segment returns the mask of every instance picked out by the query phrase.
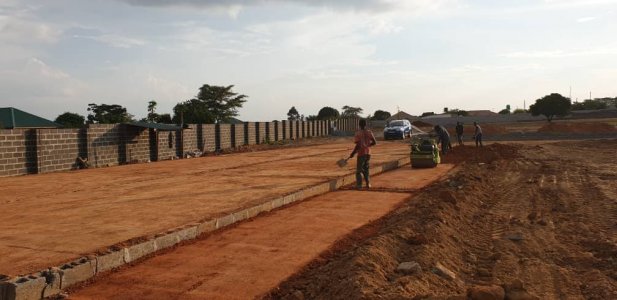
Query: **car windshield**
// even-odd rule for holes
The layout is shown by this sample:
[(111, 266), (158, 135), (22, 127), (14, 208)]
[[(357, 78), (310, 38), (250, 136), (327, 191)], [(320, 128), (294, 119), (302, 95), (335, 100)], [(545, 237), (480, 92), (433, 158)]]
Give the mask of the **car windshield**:
[(394, 121), (389, 124), (390, 127), (402, 127), (404, 126), (404, 122), (402, 121)]

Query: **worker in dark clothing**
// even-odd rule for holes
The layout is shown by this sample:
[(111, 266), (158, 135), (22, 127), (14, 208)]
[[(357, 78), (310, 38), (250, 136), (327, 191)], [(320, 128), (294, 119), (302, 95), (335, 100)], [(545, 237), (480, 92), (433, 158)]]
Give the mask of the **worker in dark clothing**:
[(443, 155), (447, 154), (448, 150), (451, 149), (450, 135), (449, 134), (446, 128), (440, 125), (435, 125), (434, 127), (434, 131), (435, 131), (438, 137), (438, 143), (441, 143), (442, 153)]
[(457, 122), (456, 129), (457, 139), (459, 146), (462, 146), (464, 144), (463, 141), (463, 132), (464, 128), (462, 123), (461, 122)]

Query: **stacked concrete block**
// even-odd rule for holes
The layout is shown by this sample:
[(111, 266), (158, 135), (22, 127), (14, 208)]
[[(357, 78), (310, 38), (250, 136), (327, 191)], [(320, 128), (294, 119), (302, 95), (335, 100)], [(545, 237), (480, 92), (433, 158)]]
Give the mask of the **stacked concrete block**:
[(228, 149), (232, 148), (232, 143), (231, 124), (219, 124), (219, 139), (220, 143), (219, 145), (220, 149)]
[(274, 140), (278, 141), (283, 140), (283, 134), (282, 123), (279, 121), (274, 121), (273, 124), (273, 140)]
[[(201, 124), (201, 138), (203, 142), (203, 147), (202, 151), (209, 152), (214, 152), (216, 149), (216, 128), (215, 124)], [(199, 135), (198, 138), (199, 140)]]
[(237, 148), (243, 146), (245, 143), (245, 128), (244, 124), (233, 124), (232, 126), (231, 124), (233, 139), (233, 146)]
[(86, 158), (85, 147), (86, 139), (81, 137), (85, 135), (85, 130), (75, 129), (41, 129), (37, 131), (38, 169), (38, 173), (45, 173), (64, 170), (69, 170), (78, 168), (77, 156)]
[(288, 121), (289, 129), (289, 139), (294, 140), (297, 138), (296, 133), (296, 122), (294, 121)]

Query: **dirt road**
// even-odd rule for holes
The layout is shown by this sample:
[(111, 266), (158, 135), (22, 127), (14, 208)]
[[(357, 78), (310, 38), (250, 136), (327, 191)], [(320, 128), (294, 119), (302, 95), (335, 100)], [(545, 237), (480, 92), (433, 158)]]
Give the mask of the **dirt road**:
[[(224, 213), (248, 206), (353, 172), (354, 165), (341, 169), (335, 165), (335, 161), (351, 153), (351, 142), (344, 140), (332, 144), (181, 160), (98, 169), (5, 178), (0, 179), (0, 274), (11, 275), (25, 274), (61, 264), (84, 255), (129, 239), (156, 233), (203, 219), (219, 216)], [(372, 162), (376, 165), (408, 156), (408, 146), (400, 143), (382, 143), (376, 147)]]
[(413, 170), (409, 167), (374, 177), (371, 183), (376, 190), (384, 190), (395, 184), (409, 192), (340, 191), (326, 194), (252, 220), (169, 252), (146, 260), (139, 264), (102, 277), (91, 285), (69, 295), (71, 299), (251, 299), (266, 293), (328, 249), (339, 239), (356, 229), (383, 216), (412, 196), (413, 192), (444, 175), (453, 165), (441, 165), (434, 169)]
[[(455, 148), (447, 161), (468, 160), (457, 168), (459, 172), (448, 179), (430, 186), (411, 201), (376, 225), (374, 235), (328, 255), (284, 283), (268, 297), (276, 299), (378, 299), (446, 299), (454, 295), (464, 299), (480, 290), (505, 293), (511, 299), (617, 299), (617, 162), (616, 156), (617, 140), (585, 141), (515, 145), (495, 144), (480, 150), (471, 147)], [(417, 262), (421, 269), (411, 273), (396, 272), (400, 262)]]

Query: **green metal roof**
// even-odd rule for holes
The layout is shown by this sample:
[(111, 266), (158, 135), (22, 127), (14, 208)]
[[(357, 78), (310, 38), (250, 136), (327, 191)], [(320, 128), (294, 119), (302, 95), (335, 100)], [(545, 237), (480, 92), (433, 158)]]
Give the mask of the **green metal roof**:
[(142, 122), (131, 122), (126, 124), (130, 125), (145, 128), (149, 128), (156, 129), (162, 131), (172, 131), (181, 130), (182, 128), (183, 127), (174, 125), (157, 123)]
[(7, 107), (5, 108), (0, 108), (0, 129), (30, 128), (60, 128), (63, 126), (51, 121), (29, 113), (20, 110), (12, 107)]

